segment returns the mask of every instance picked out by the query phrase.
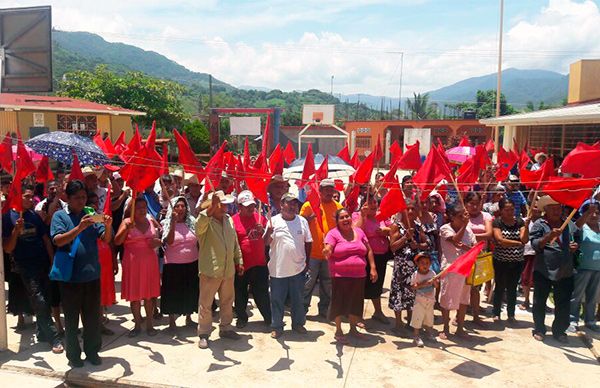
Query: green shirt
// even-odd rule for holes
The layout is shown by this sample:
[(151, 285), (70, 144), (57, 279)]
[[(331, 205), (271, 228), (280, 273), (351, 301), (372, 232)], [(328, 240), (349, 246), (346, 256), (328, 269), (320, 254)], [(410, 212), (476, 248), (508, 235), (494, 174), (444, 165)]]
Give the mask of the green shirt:
[(233, 277), (235, 273), (235, 265), (242, 265), (242, 256), (232, 219), (228, 214), (224, 214), (222, 222), (212, 217), (207, 216), (207, 211), (203, 210), (198, 216), (196, 224), (196, 233), (199, 244), (199, 273), (210, 277), (221, 278)]

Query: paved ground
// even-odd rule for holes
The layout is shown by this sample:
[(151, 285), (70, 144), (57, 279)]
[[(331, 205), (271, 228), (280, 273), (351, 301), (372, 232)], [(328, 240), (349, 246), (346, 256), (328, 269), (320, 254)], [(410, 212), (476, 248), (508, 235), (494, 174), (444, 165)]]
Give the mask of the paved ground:
[[(531, 339), (531, 313), (518, 311), (516, 328), (492, 323), (490, 318), (483, 328), (468, 325), (470, 339), (451, 338), (447, 341), (428, 341), (423, 349), (414, 348), (408, 330), (404, 336), (394, 336), (387, 326), (368, 320), (368, 339), (341, 346), (333, 342), (334, 327), (314, 318), (316, 305), (310, 312), (307, 327), (310, 334), (303, 336), (287, 331), (280, 340), (272, 340), (256, 309), (239, 341), (221, 340), (213, 333), (210, 351), (198, 349), (194, 328), (182, 328), (178, 336), (171, 336), (166, 329), (168, 319), (164, 318), (160, 323), (161, 332), (153, 338), (143, 334), (133, 341), (125, 335), (133, 325), (127, 304), (121, 303), (110, 309), (110, 326), (117, 335), (104, 337), (103, 365), (95, 367), (88, 364), (82, 369), (70, 370), (65, 355), (53, 355), (46, 345), (34, 343), (32, 327), (15, 334), (16, 319), (9, 317), (9, 350), (0, 354), (0, 379), (11, 386), (26, 382), (27, 386), (54, 387), (65, 381), (70, 385), (97, 385), (101, 383), (127, 383), (139, 386), (197, 386), (209, 384), (216, 386), (242, 385), (247, 386), (321, 386), (334, 387), (451, 385), (468, 384), (476, 386), (504, 385), (569, 387), (596, 385), (600, 378), (600, 366), (593, 350), (587, 347), (580, 337), (585, 334), (598, 350), (599, 336), (588, 333), (570, 336), (566, 346), (551, 339), (541, 343)], [(365, 317), (372, 315), (372, 305), (367, 302)], [(436, 311), (436, 328), (440, 329), (441, 318)], [(392, 268), (388, 268), (387, 285)], [(386, 308), (387, 316), (392, 317), (391, 311)], [(387, 306), (387, 291), (383, 302)]]

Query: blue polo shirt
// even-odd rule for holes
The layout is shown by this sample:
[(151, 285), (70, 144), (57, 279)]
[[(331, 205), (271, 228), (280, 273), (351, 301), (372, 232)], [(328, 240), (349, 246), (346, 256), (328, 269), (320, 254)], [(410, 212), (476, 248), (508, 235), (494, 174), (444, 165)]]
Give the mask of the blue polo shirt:
[[(72, 276), (70, 282), (89, 282), (100, 278), (100, 266), (98, 258), (98, 254), (97, 239), (101, 237), (105, 230), (104, 224), (100, 223), (95, 223), (79, 234), (80, 242), (74, 260)], [(50, 235), (53, 242), (56, 235), (65, 233), (73, 229), (79, 224), (85, 213), (73, 214), (68, 207), (53, 214), (50, 229)], [(71, 243), (57, 249), (62, 251), (69, 252), (71, 248)]]
[(521, 208), (527, 204), (527, 200), (521, 191), (517, 190), (516, 190), (509, 193), (507, 192), (506, 196), (514, 202), (515, 211), (515, 215), (517, 218), (521, 217)]

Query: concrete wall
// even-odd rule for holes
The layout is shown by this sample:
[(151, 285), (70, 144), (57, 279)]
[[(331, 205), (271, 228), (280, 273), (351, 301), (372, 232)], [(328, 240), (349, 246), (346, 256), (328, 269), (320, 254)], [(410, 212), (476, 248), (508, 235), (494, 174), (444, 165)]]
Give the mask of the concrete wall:
[(600, 60), (580, 60), (570, 65), (568, 100), (568, 104), (600, 99)]

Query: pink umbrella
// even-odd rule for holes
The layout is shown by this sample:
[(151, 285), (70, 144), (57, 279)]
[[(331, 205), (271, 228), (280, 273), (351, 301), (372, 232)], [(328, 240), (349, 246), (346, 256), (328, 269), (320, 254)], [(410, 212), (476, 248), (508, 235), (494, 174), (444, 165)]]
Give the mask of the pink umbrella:
[[(30, 157), (34, 163), (41, 161), (43, 157), (43, 156), (37, 153), (27, 146), (25, 146), (26, 151), (28, 152)], [(13, 157), (13, 161), (16, 157), (17, 151), (17, 145), (13, 145), (12, 147)]]
[(453, 163), (460, 164), (464, 163), (470, 156), (475, 155), (476, 151), (474, 147), (462, 146), (458, 146), (445, 151), (449, 161)]

